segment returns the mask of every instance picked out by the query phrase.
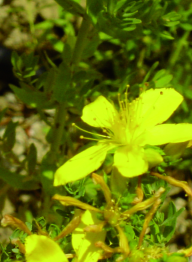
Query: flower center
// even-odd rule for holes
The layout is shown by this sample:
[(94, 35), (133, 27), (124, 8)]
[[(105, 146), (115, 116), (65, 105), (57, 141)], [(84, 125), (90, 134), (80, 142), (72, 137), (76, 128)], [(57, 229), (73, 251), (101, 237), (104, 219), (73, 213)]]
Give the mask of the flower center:
[(137, 138), (141, 135), (142, 131), (140, 127), (141, 116), (142, 104), (142, 98), (139, 97), (131, 102), (128, 101), (128, 94), (127, 89), (124, 95), (124, 100), (120, 100), (120, 94), (118, 95), (119, 107), (119, 113), (118, 118), (114, 123), (112, 127), (113, 137), (112, 139), (118, 143), (123, 145), (138, 146)]

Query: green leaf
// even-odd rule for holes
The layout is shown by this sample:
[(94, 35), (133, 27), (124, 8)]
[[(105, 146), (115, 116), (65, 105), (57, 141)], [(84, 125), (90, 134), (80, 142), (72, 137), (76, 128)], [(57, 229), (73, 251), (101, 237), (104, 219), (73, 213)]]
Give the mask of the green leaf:
[(29, 150), (29, 152), (26, 158), (27, 166), (28, 173), (31, 174), (34, 172), (36, 166), (37, 158), (37, 152), (36, 148), (34, 144), (31, 144)]
[(163, 70), (159, 70), (155, 75), (152, 80), (154, 83), (156, 88), (160, 88), (167, 87), (172, 79), (173, 79), (173, 76), (171, 74), (167, 74), (166, 70), (162, 69)]
[(83, 16), (85, 15), (85, 11), (83, 7), (76, 2), (71, 0), (54, 0), (65, 9), (63, 10), (71, 13), (75, 15)]
[(10, 185), (11, 186), (18, 189), (25, 190), (35, 190), (39, 188), (39, 183), (38, 183), (35, 181), (30, 179), (26, 176), (20, 175), (16, 173), (8, 171), (8, 170), (1, 167), (0, 168), (0, 178)]
[(71, 74), (69, 66), (66, 63), (62, 62), (59, 67), (58, 70), (54, 87), (53, 88), (53, 93), (54, 99), (58, 101), (59, 102), (63, 102), (67, 100), (66, 93), (69, 89), (71, 86)]
[(155, 82), (155, 86), (156, 88), (160, 88), (161, 87), (162, 88), (167, 86), (173, 78), (173, 76), (169, 74), (170, 75), (167, 75), (163, 77), (156, 81)]
[(58, 68), (54, 67), (52, 68), (47, 72), (46, 73), (46, 77), (44, 83), (44, 90), (45, 92), (48, 96), (52, 94), (54, 86), (55, 86), (55, 84), (57, 76), (57, 69)]
[(178, 20), (181, 18), (181, 15), (173, 11), (174, 12), (171, 12), (163, 16), (162, 17), (163, 22), (164, 26), (165, 26), (169, 27), (174, 26), (180, 23)]
[(15, 138), (16, 132), (15, 130), (18, 124), (19, 123), (15, 122), (10, 121), (7, 126), (7, 127), (3, 136), (3, 151), (5, 152), (9, 152), (13, 147), (15, 143)]
[(173, 40), (174, 38), (169, 32), (165, 31), (161, 32), (160, 35), (161, 37), (169, 40)]
[(55, 192), (55, 188), (53, 186), (53, 181), (54, 175), (56, 168), (55, 164), (52, 164), (52, 165), (48, 163), (48, 159), (46, 155), (41, 166), (40, 177), (40, 178), (44, 191), (48, 195), (53, 195)]
[(166, 262), (188, 262), (188, 258), (184, 257), (184, 255), (180, 254), (173, 254), (167, 258)]
[(0, 113), (0, 121), (1, 123), (2, 119), (4, 116), (7, 110), (7, 108), (4, 108)]
[(129, 37), (127, 33), (127, 31), (132, 31), (136, 29), (136, 24), (141, 22), (142, 21), (134, 18), (129, 18), (130, 20), (129, 22), (125, 22), (120, 19), (115, 17), (108, 13), (103, 11), (101, 11), (98, 18), (98, 26), (99, 30), (115, 38), (126, 39), (130, 38)]
[(17, 53), (16, 51), (13, 51), (11, 57), (11, 62), (13, 66), (16, 71), (22, 71), (23, 65), (22, 59), (21, 58)]
[(94, 91), (95, 90), (95, 86), (93, 89), (92, 87), (94, 83), (94, 79), (91, 79), (82, 86), (80, 91), (79, 94), (80, 98), (82, 96), (86, 97), (90, 95), (90, 93)]
[(13, 65), (14, 69), (14, 73), (20, 78), (28, 78), (34, 75), (36, 75), (36, 67), (38, 63), (38, 58), (36, 55), (35, 57), (33, 53), (28, 54), (24, 54), (21, 56), (20, 56), (15, 52), (12, 53), (11, 61)]
[(66, 43), (65, 42), (62, 54), (61, 55), (64, 63), (65, 62), (67, 64), (69, 64), (71, 62), (72, 56), (72, 49), (70, 44)]
[(51, 34), (47, 36), (47, 38), (50, 42), (52, 45), (54, 49), (55, 50), (59, 52), (60, 53), (62, 53), (63, 52), (64, 44), (62, 40), (56, 38), (54, 35)]
[(87, 12), (90, 17), (92, 20), (94, 24), (96, 24), (98, 19), (98, 16), (101, 10), (102, 11), (104, 8), (104, 1), (102, 0), (87, 0)]
[(181, 209), (177, 211), (175, 206), (173, 202), (170, 202), (168, 209), (168, 216), (166, 220), (160, 225), (160, 230), (163, 236), (165, 241), (168, 242), (172, 237), (175, 231), (176, 224), (177, 218), (185, 209), (186, 208), (181, 208)]
[(192, 31), (192, 25), (189, 23), (183, 23), (179, 25), (181, 26), (180, 27), (184, 29), (186, 31)]
[(98, 35), (99, 34), (94, 34), (96, 35), (90, 36), (89, 37), (87, 40), (87, 41), (86, 45), (82, 54), (82, 58), (88, 58), (93, 55), (101, 41)]
[(162, 69), (158, 71), (153, 78), (154, 81), (159, 79), (165, 75), (166, 74), (166, 70), (164, 69)]
[(150, 76), (154, 71), (159, 64), (158, 60), (157, 62), (156, 62), (152, 65), (150, 69), (146, 75), (142, 83), (142, 85), (148, 80)]
[(127, 224), (127, 226), (126, 224), (124, 228), (125, 232), (125, 233), (127, 237), (129, 242), (133, 241), (135, 236), (135, 233), (131, 224)]
[(45, 94), (39, 91), (35, 91), (28, 89), (24, 90), (26, 89), (19, 88), (11, 84), (10, 83), (10, 87), (14, 92), (19, 99), (26, 104), (27, 104), (35, 108), (44, 109), (52, 108), (53, 106), (53, 102), (48, 99)]

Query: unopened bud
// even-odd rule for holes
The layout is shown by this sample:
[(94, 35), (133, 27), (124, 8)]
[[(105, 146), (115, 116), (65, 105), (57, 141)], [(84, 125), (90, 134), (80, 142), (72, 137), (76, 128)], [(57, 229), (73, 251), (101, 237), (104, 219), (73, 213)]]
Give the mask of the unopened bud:
[(28, 228), (24, 223), (24, 222), (19, 219), (16, 218), (10, 215), (4, 215), (4, 216), (1, 221), (1, 224), (3, 227), (10, 226), (14, 228), (18, 228), (23, 231), (27, 233), (29, 235), (31, 235), (32, 234), (30, 230)]

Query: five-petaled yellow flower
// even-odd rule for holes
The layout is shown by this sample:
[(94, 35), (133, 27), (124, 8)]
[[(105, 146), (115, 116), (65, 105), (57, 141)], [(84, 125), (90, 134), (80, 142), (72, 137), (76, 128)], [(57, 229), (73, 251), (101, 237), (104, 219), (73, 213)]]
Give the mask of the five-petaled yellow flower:
[(183, 123), (181, 124), (161, 124), (170, 117), (183, 100), (183, 96), (171, 88), (164, 88), (160, 89), (150, 89), (144, 92), (136, 99), (129, 103), (125, 93), (125, 101), (121, 101), (119, 112), (104, 96), (99, 96), (95, 101), (84, 107), (83, 111), (82, 120), (89, 125), (95, 127), (100, 127), (107, 133), (104, 139), (99, 140), (97, 144), (76, 155), (65, 163), (56, 171), (54, 183), (55, 186), (61, 185), (78, 180), (86, 176), (100, 167), (105, 159), (108, 151), (112, 149), (116, 149), (114, 155), (114, 165), (123, 176), (128, 177), (134, 177), (145, 173), (154, 163), (151, 164), (151, 160), (157, 164), (163, 161), (162, 157), (154, 150), (143, 146), (150, 145), (161, 145), (169, 143), (177, 143), (187, 141), (192, 139), (192, 124)]

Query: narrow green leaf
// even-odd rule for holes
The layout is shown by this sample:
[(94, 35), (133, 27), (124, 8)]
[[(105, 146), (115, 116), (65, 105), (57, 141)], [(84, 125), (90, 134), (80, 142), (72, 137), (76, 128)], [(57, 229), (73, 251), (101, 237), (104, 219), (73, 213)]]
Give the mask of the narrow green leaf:
[(10, 83), (10, 87), (14, 92), (19, 99), (23, 102), (31, 106), (36, 108), (36, 107), (40, 109), (45, 109), (54, 107), (52, 101), (49, 101), (48, 97), (43, 93), (38, 91), (29, 90), (25, 90), (17, 87), (11, 84)]
[(172, 37), (170, 33), (166, 31), (164, 31), (160, 33), (160, 35), (161, 37), (169, 40), (173, 40), (175, 38), (173, 37)]
[(54, 0), (65, 9), (63, 10), (71, 13), (75, 15), (83, 16), (85, 13), (85, 11), (83, 7), (76, 2), (71, 0)]
[(154, 82), (156, 83), (155, 84), (156, 88), (160, 88), (161, 86), (161, 88), (165, 87), (169, 84), (173, 77), (173, 76), (169, 74), (167, 75), (166, 75), (158, 80)]
[(89, 37), (85, 48), (82, 55), (82, 58), (88, 58), (92, 56), (97, 49), (97, 48), (101, 41), (98, 35), (99, 34), (95, 34), (94, 36)]
[(7, 127), (3, 136), (3, 151), (5, 152), (9, 152), (13, 147), (15, 143), (15, 138), (16, 132), (15, 130), (18, 124), (19, 123), (15, 122), (10, 121), (7, 126)]
[(0, 113), (0, 123), (5, 114), (7, 110), (7, 108), (4, 108)]
[(185, 209), (186, 208), (181, 208), (181, 209), (177, 211), (175, 206), (173, 202), (172, 201), (169, 205), (168, 210), (168, 218), (161, 224), (160, 229), (167, 243), (170, 240), (173, 235), (175, 231), (176, 223), (178, 217)]
[(65, 43), (64, 46), (62, 54), (61, 55), (64, 63), (65, 62), (67, 64), (69, 64), (71, 62), (72, 56), (72, 49), (70, 45), (71, 44)]
[(23, 176), (13, 172), (8, 171), (8, 170), (1, 167), (0, 168), (0, 178), (3, 180), (11, 186), (18, 189), (25, 190), (35, 190), (39, 188), (39, 183), (33, 180), (29, 180), (27, 176)]
[(63, 62), (64, 63), (61, 63), (58, 69), (57, 75), (55, 83), (55, 85), (53, 88), (53, 95), (55, 100), (59, 102), (63, 102), (67, 100), (66, 93), (69, 89), (71, 86), (71, 74), (69, 66)]
[(29, 174), (32, 174), (34, 171), (36, 166), (37, 158), (37, 152), (36, 148), (34, 144), (31, 144), (29, 150), (29, 152), (26, 158), (27, 163), (27, 167)]
[(98, 19), (98, 16), (101, 10), (102, 11), (104, 8), (104, 2), (103, 0), (97, 1), (99, 0), (87, 0), (87, 12), (90, 17), (92, 20), (94, 24), (96, 24)]
[(148, 72), (145, 77), (142, 84), (144, 84), (147, 80), (148, 82), (148, 80), (150, 76), (154, 71), (159, 64), (158, 60), (157, 62), (156, 62), (153, 64)]

